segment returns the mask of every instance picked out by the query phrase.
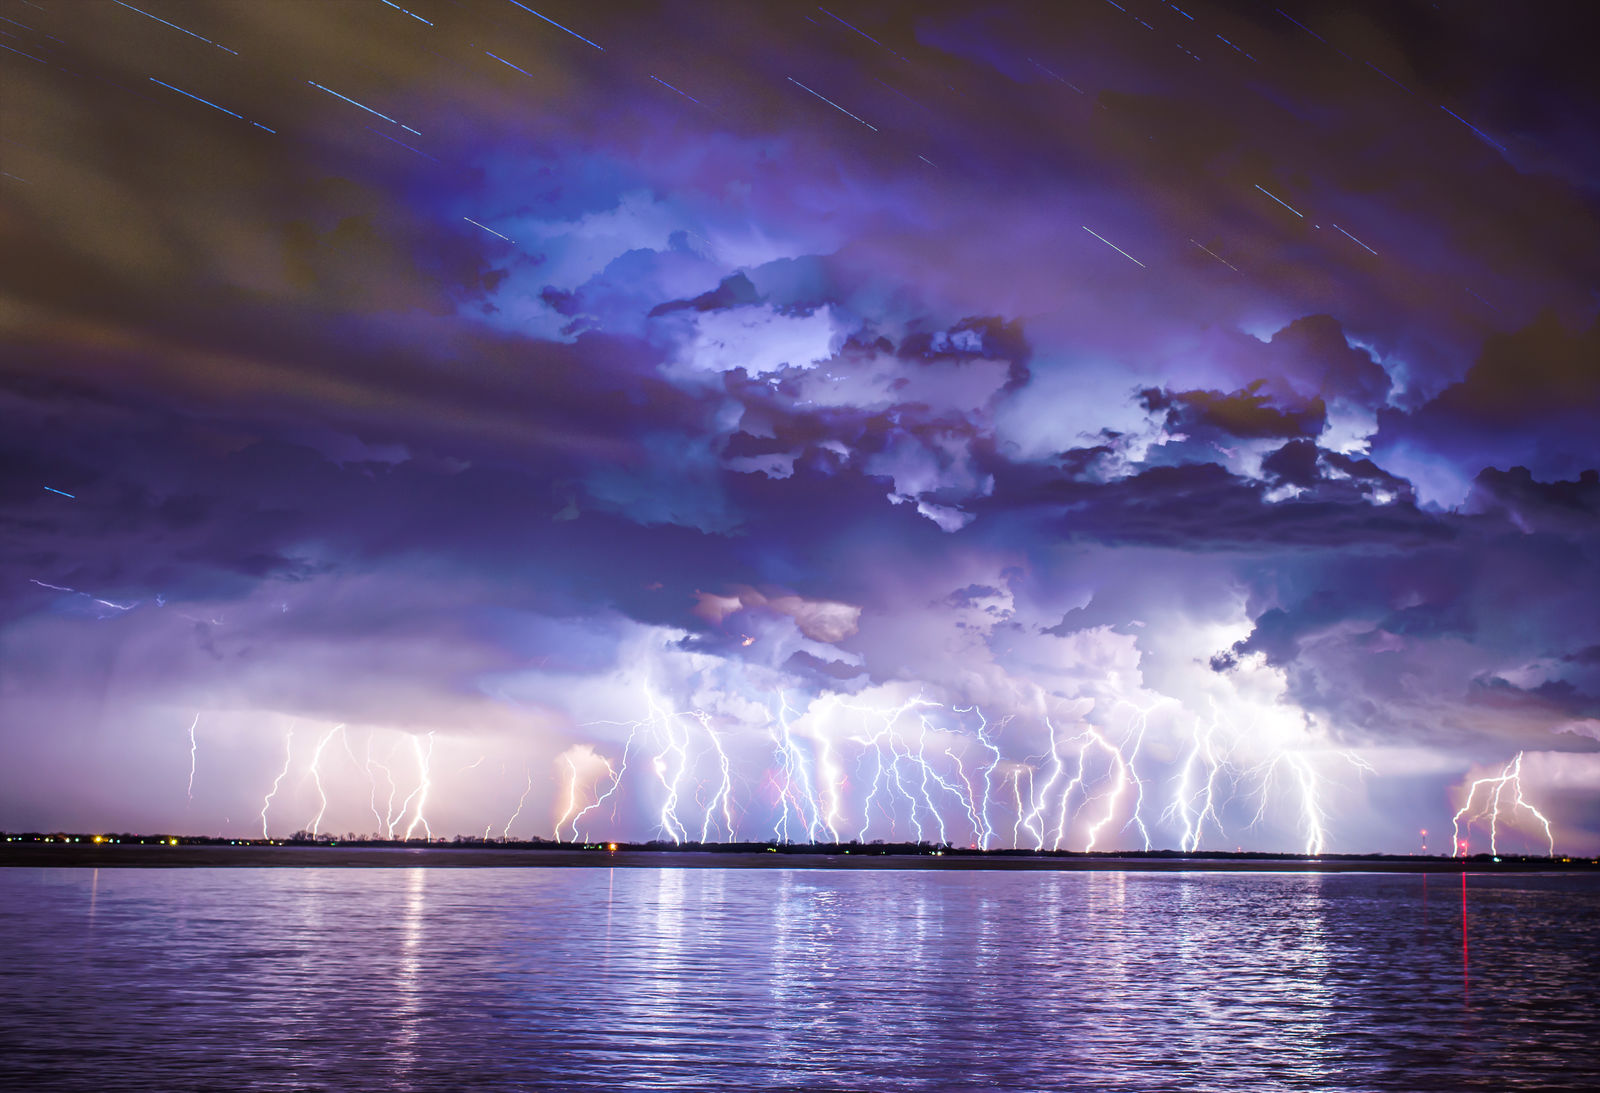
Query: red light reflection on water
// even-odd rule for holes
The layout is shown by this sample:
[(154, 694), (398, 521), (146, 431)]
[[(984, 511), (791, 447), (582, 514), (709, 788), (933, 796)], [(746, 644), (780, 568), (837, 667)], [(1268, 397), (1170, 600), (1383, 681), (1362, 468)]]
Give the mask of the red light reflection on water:
[(1469, 1000), (1469, 956), (1467, 914), (1467, 878), (1464, 871), (1461, 876), (1462, 936), (1463, 982), (1463, 996), (1464, 1004)]

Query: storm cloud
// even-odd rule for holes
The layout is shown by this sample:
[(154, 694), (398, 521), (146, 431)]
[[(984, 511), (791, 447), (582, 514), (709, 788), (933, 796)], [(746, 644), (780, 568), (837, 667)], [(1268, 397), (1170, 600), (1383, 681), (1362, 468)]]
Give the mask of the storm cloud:
[[(1584, 754), (1600, 749), (1600, 368), (1597, 83), (1583, 51), (1588, 9), (1365, 5), (861, 4), (838, 8), (644, 4), (598, 8), (472, 3), (37, 5), (7, 2), (0, 107), (0, 676), (0, 826), (288, 833), (310, 822), (314, 788), (331, 787), (326, 830), (393, 830), (382, 794), (433, 773), (432, 834), (585, 833), (634, 837), (923, 837), (963, 843), (1406, 850), (1464, 805), (1464, 784), (1525, 754), (1526, 798), (1545, 803), (1562, 851), (1600, 849), (1600, 787)], [(1500, 819), (1519, 850), (1547, 849), (1526, 815)], [(1051, 763), (1078, 764), (1080, 797), (1052, 797)], [(881, 781), (915, 765), (934, 779), (913, 793)]]

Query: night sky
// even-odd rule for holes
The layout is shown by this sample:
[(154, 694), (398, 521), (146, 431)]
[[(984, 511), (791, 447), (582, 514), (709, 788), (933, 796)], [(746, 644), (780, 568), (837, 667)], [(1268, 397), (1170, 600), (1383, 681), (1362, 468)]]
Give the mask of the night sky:
[(1471, 849), (1513, 852), (1580, 853), (1600, 852), (1600, 98), (1591, 4), (1259, 2), (813, 5), (516, 3), (511, 0), (0, 0), (0, 826), (286, 836), (291, 832), (713, 839), (927, 838), (962, 845), (1408, 852), (1450, 852), (1455, 811)]

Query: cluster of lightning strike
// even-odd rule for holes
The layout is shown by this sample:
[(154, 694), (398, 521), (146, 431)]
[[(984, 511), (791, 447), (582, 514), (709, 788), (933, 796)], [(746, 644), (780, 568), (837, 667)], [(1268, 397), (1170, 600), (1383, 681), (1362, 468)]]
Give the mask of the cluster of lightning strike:
[[(678, 710), (668, 707), (655, 692), (646, 687), (644, 694), (647, 717), (634, 722), (594, 721), (589, 726), (616, 725), (628, 730), (617, 765), (603, 759), (604, 774), (588, 785), (574, 758), (567, 756), (566, 808), (555, 824), (556, 837), (580, 841), (591, 817), (605, 817), (615, 824), (617, 795), (631, 762), (636, 765), (648, 754), (648, 767), (661, 788), (661, 803), (656, 816), (656, 834), (673, 842), (727, 840), (738, 839), (732, 807), (734, 794), (733, 766), (713, 717), (703, 709)], [(697, 836), (690, 831), (697, 812), (699, 819)], [(697, 773), (708, 766), (713, 773), (708, 777)]]
[[(364, 756), (358, 756), (346, 725), (340, 722), (317, 735), (302, 772), (317, 800), (316, 809), (300, 830), (319, 837), (330, 803), (324, 756), (335, 737), (339, 737), (350, 766), (365, 773), (368, 784), (368, 806), (375, 821), (374, 836), (385, 840), (408, 839), (420, 836), (432, 840), (433, 834), (426, 811), (432, 784), (434, 732), (419, 736), (409, 734), (391, 744), (381, 758), (374, 755), (372, 734), (368, 734)], [(274, 803), (295, 765), (294, 727), (285, 732), (282, 764), (262, 798), (260, 813), (262, 839), (271, 839), (270, 816)], [(397, 754), (408, 744), (414, 772), (405, 797), (400, 796), (403, 780), (396, 780)], [(190, 799), (193, 793), (194, 751), (194, 726), (191, 726)]]
[[(557, 757), (556, 840), (574, 842), (636, 833), (642, 807), (652, 837), (677, 844), (751, 840), (821, 844), (888, 842), (1036, 852), (1230, 848), (1223, 817), (1238, 798), (1255, 803), (1246, 829), (1288, 816), (1303, 834), (1305, 854), (1320, 855), (1328, 843), (1326, 755), (1338, 755), (1363, 774), (1373, 769), (1354, 754), (1265, 746), (1249, 726), (1231, 725), (1216, 706), (1198, 718), (1173, 699), (1117, 703), (1091, 722), (1092, 703), (1081, 702), (1073, 714), (990, 717), (977, 705), (951, 705), (918, 694), (889, 704), (831, 693), (802, 700), (780, 688), (739, 707), (739, 716), (697, 706), (679, 707), (646, 686), (639, 720), (588, 723), (621, 729), (612, 748), (581, 744)], [(261, 801), (262, 838), (293, 770), (296, 799), (314, 794), (315, 807), (300, 830), (319, 838), (330, 807), (330, 786), (347, 786), (352, 769), (365, 775), (364, 795), (377, 839), (434, 838), (427, 807), (434, 787), (434, 734), (403, 734), (379, 750), (370, 731), (360, 753), (346, 725), (336, 723), (297, 749), (295, 728), (284, 735), (282, 763)], [(1458, 817), (1487, 815), (1493, 840), (1501, 805), (1523, 808), (1550, 827), (1522, 795), (1519, 755), (1500, 777), (1476, 781)], [(483, 840), (513, 838), (536, 788), (531, 764), (497, 818), (483, 824)], [(189, 797), (193, 796), (198, 715), (190, 726)], [(485, 767), (487, 754), (454, 772), (457, 776)], [(1151, 719), (1167, 706), (1159, 732)]]
[[(1466, 857), (1469, 843), (1462, 836), (1462, 828), (1475, 820), (1486, 822), (1489, 833), (1491, 854), (1498, 854), (1498, 839), (1503, 807), (1512, 812), (1519, 808), (1530, 814), (1541, 826), (1545, 836), (1549, 855), (1554, 856), (1554, 839), (1549, 819), (1525, 799), (1521, 777), (1524, 752), (1520, 752), (1496, 775), (1478, 779), (1470, 784), (1466, 799), (1452, 819), (1453, 843), (1458, 856)], [(1506, 801), (1507, 790), (1511, 790), (1511, 800)]]
[[(766, 725), (723, 721), (702, 708), (676, 709), (646, 689), (646, 716), (633, 722), (594, 722), (627, 729), (615, 761), (599, 756), (587, 765), (565, 756), (565, 789), (554, 834), (562, 841), (608, 836), (622, 829), (621, 797), (645, 796), (652, 802), (654, 837), (676, 843), (762, 839), (784, 843), (905, 842), (1031, 851), (1153, 849), (1160, 829), (1185, 853), (1228, 845), (1222, 809), (1245, 788), (1259, 799), (1250, 827), (1266, 821), (1270, 802), (1286, 806), (1303, 833), (1305, 854), (1320, 855), (1327, 844), (1326, 777), (1319, 768), (1320, 754), (1281, 748), (1249, 766), (1234, 759), (1242, 737), (1214, 707), (1207, 718), (1174, 717), (1190, 728), (1177, 756), (1158, 764), (1149, 756), (1150, 717), (1167, 699), (1111, 719), (1117, 726), (1043, 717), (1032, 723), (1013, 716), (992, 720), (976, 705), (954, 706), (917, 696), (888, 706), (828, 694), (800, 707), (782, 690), (769, 696)], [(761, 765), (759, 778), (735, 778), (751, 762)], [(1358, 756), (1337, 753), (1360, 771), (1372, 771)], [(1162, 769), (1159, 779), (1141, 772), (1141, 766)]]

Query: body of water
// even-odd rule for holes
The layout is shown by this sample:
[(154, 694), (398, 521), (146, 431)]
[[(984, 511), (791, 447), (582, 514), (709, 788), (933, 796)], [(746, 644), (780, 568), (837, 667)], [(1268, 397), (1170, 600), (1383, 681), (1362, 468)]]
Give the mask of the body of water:
[(1064, 873), (673, 869), (11, 869), (0, 871), (0, 1086), (21, 1090), (447, 1090), (586, 1089), (1427, 1090), (1590, 1089), (1600, 1067), (1600, 877), (1572, 876)]

